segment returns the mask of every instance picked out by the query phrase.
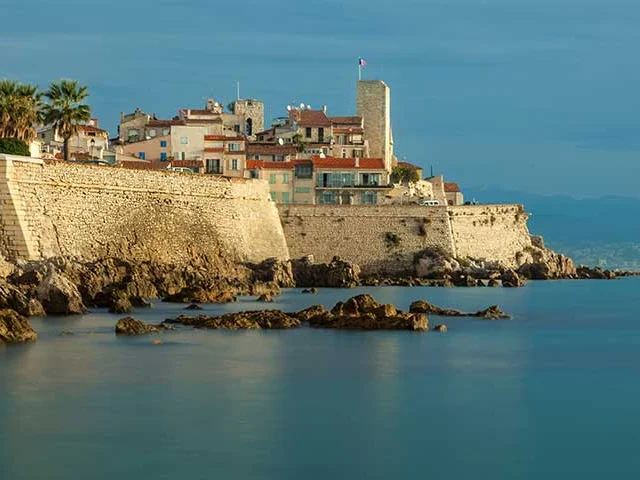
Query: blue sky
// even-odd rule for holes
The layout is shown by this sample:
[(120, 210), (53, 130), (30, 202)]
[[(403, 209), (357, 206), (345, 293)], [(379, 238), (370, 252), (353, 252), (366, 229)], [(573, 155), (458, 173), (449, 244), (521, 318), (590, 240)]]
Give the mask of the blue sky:
[(181, 107), (200, 107), (208, 95), (226, 103), (235, 97), (235, 81), (241, 81), (242, 96), (265, 100), (268, 120), (283, 113), (287, 103), (327, 104), (331, 115), (353, 113), (358, 56), (367, 58), (366, 78), (382, 78), (392, 87), (392, 113), (397, 155), (469, 186), (495, 186), (535, 193), (583, 196), (624, 195), (640, 197), (636, 184), (640, 174), (638, 126), (640, 71), (636, 53), (640, 44), (640, 2), (633, 0), (432, 0), (263, 1), (225, 2), (197, 0), (113, 1), (99, 4), (76, 0), (43, 1), (1, 0), (0, 76), (42, 84), (63, 77), (76, 78), (90, 86), (93, 112), (113, 134), (121, 111), (131, 111), (136, 107), (170, 118)]

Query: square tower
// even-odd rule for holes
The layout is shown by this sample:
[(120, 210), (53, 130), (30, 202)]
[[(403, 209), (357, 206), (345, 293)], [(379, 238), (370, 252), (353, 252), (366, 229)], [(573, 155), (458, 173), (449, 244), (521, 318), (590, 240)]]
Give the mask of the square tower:
[(247, 136), (251, 136), (264, 130), (264, 103), (255, 99), (238, 99), (233, 102), (233, 114), (244, 118), (245, 124), (243, 130)]
[(393, 145), (390, 115), (390, 89), (382, 80), (358, 80), (357, 85), (357, 97), (356, 101), (357, 115), (363, 118), (365, 137), (368, 141), (370, 156), (376, 158), (382, 158), (387, 171), (391, 171), (393, 155)]

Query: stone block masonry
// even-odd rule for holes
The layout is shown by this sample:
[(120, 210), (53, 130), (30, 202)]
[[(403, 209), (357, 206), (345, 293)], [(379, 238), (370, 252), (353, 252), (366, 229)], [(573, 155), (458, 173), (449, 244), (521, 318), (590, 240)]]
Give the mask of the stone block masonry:
[(263, 181), (222, 179), (216, 177), (79, 165), (61, 162), (45, 163), (39, 160), (0, 154), (0, 221), (3, 232), (0, 245), (3, 254), (10, 259), (38, 259), (62, 255), (78, 257), (87, 260), (109, 257), (137, 260), (150, 260), (162, 263), (181, 263), (200, 258), (223, 258), (235, 262), (247, 261), (258, 262), (270, 257), (288, 258), (288, 250), (275, 205), (269, 201), (268, 185)]
[(426, 248), (437, 248), (457, 258), (487, 259), (499, 262), (506, 266), (517, 266), (519, 253), (532, 245), (526, 223), (528, 216), (520, 205), (491, 205), (427, 207), (410, 205), (376, 206), (290, 205), (280, 205), (279, 209), (290, 253), (293, 258), (313, 254), (316, 261), (326, 262), (336, 255), (345, 260), (357, 263), (365, 274), (412, 274), (415, 255)]

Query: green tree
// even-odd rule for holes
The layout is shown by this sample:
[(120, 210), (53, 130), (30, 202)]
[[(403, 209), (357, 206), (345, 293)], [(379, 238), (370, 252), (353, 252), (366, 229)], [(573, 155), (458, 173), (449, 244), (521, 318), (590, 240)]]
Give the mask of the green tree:
[(394, 183), (414, 183), (420, 180), (418, 173), (415, 169), (399, 166), (392, 167), (391, 181)]
[(22, 140), (14, 138), (0, 138), (0, 153), (13, 154), (13, 155), (30, 156), (29, 146)]
[(302, 138), (302, 134), (297, 133), (293, 135), (292, 139), (292, 143), (293, 143), (295, 147), (297, 152), (301, 153), (304, 152), (304, 143)]
[(42, 106), (42, 95), (38, 90), (37, 86), (29, 84), (25, 84), (15, 81), (3, 79), (0, 82), (0, 138), (12, 138), (21, 140), (29, 144), (36, 136), (35, 126), (39, 123)]
[(69, 161), (69, 141), (72, 136), (77, 134), (80, 125), (91, 120), (91, 108), (86, 104), (82, 103), (89, 95), (86, 86), (79, 85), (78, 81), (72, 80), (61, 80), (56, 83), (52, 83), (48, 90), (45, 92), (45, 96), (50, 102), (43, 107), (43, 117), (44, 123), (52, 125), (64, 140), (64, 157), (65, 161)]

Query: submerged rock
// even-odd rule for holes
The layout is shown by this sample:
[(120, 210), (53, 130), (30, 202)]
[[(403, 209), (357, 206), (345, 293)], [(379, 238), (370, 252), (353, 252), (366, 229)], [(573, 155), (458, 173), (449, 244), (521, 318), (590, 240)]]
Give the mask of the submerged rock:
[(266, 293), (261, 295), (260, 295), (257, 300), (259, 302), (273, 302), (273, 299), (271, 295)]
[(185, 306), (185, 310), (202, 310), (203, 308), (196, 304), (191, 304), (186, 307)]
[(314, 295), (318, 293), (318, 289), (314, 287), (313, 288), (305, 289), (304, 289), (300, 292), (303, 294), (314, 294)]
[(170, 328), (162, 324), (157, 325), (149, 324), (131, 317), (125, 317), (118, 321), (115, 327), (115, 331), (116, 335), (127, 335), (125, 336), (141, 335), (153, 333), (158, 333), (162, 331), (170, 329)]
[(0, 344), (5, 343), (22, 343), (34, 341), (37, 339), (37, 335), (26, 318), (15, 311), (10, 309), (2, 309), (0, 312)]
[(209, 289), (200, 287), (186, 287), (181, 290), (178, 293), (167, 296), (162, 300), (166, 302), (183, 303), (215, 303), (219, 304), (226, 303), (230, 303), (238, 300), (232, 291), (228, 289), (218, 288), (213, 288)]
[(301, 323), (297, 318), (278, 310), (267, 310), (263, 311), (253, 311), (230, 313), (219, 316), (198, 315), (197, 317), (182, 315), (174, 319), (168, 319), (165, 323), (174, 324), (180, 324), (197, 328), (238, 330), (241, 329), (286, 329), (299, 327)]
[(423, 300), (419, 300), (412, 303), (410, 307), (410, 312), (417, 313), (426, 313), (439, 316), (462, 317), (471, 317), (491, 319), (510, 319), (511, 317), (503, 312), (499, 307), (495, 305), (483, 310), (472, 313), (461, 311), (456, 309), (442, 308)]
[(320, 312), (314, 315), (308, 315), (308, 321), (310, 326), (317, 328), (349, 329), (366, 330), (428, 330), (428, 320), (425, 313), (403, 313), (390, 304), (379, 304), (371, 295), (363, 294), (351, 298), (345, 302), (338, 302), (330, 312)]
[(434, 331), (441, 332), (443, 333), (448, 331), (447, 325), (441, 324), (439, 325), (434, 326), (432, 330)]
[(524, 286), (525, 282), (513, 269), (506, 269), (502, 274), (501, 279), (502, 277), (502, 283), (503, 287), (511, 288), (515, 288)]

